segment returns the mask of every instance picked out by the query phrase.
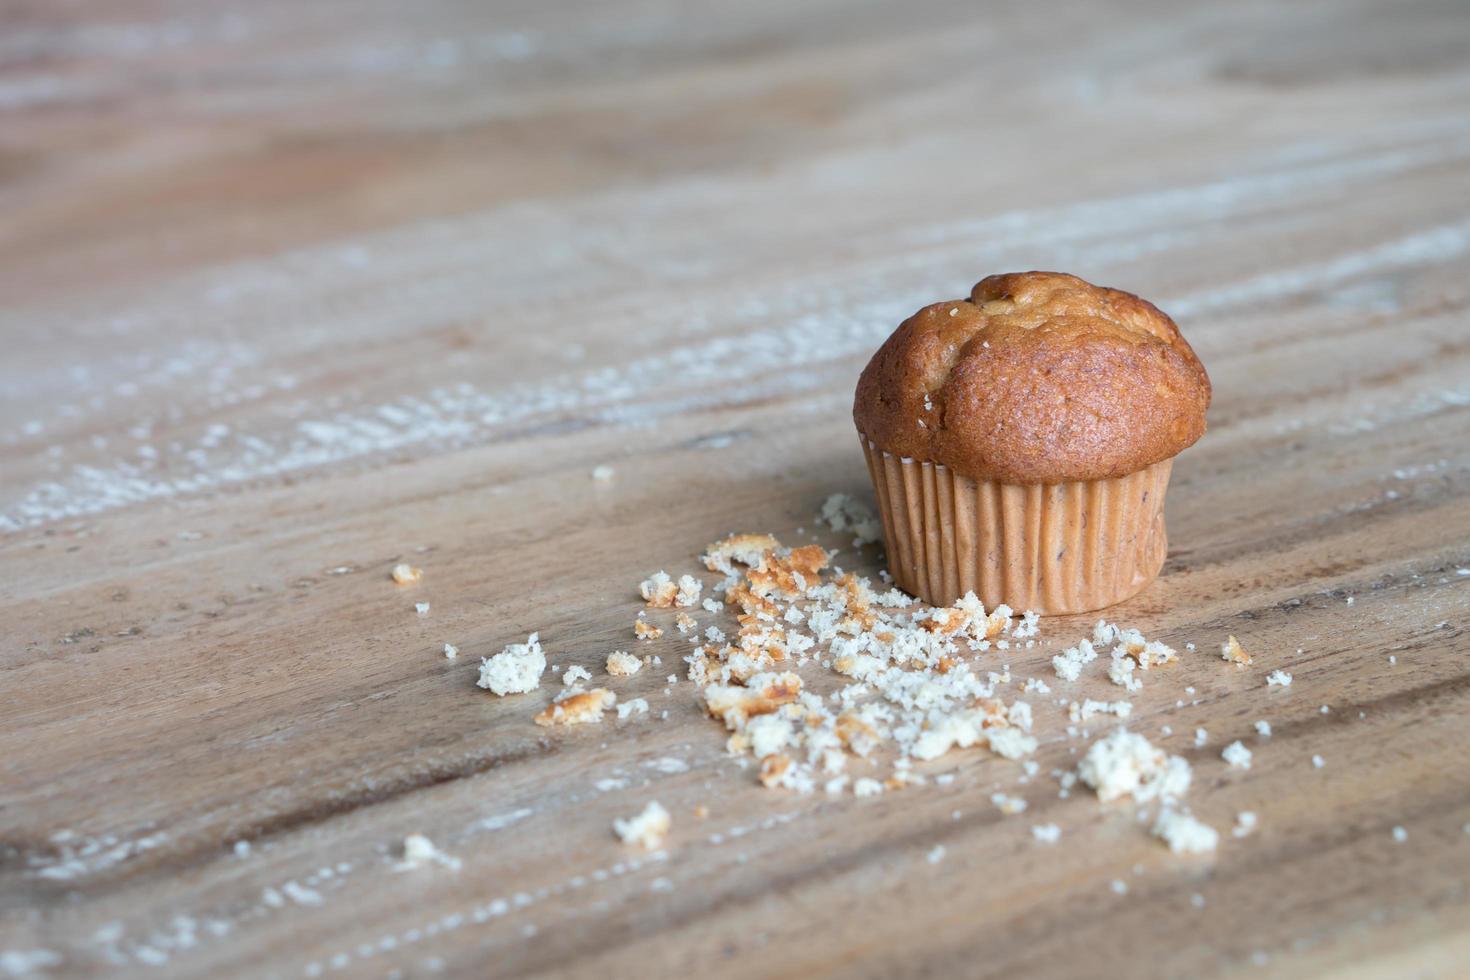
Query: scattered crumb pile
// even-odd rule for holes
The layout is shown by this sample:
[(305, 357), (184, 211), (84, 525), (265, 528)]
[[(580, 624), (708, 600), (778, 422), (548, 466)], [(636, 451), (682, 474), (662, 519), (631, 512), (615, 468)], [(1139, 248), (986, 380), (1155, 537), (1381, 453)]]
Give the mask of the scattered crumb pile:
[[(1020, 700), (1007, 703), (996, 696), (996, 686), (1010, 679), (1005, 673), (977, 674), (965, 655), (1036, 635), (1035, 615), (1016, 621), (1006, 606), (989, 612), (970, 594), (951, 607), (908, 611), (914, 600), (897, 590), (876, 593), (867, 579), (837, 571), (824, 582), (831, 556), (818, 544), (786, 549), (772, 535), (732, 535), (710, 546), (703, 558), (707, 568), (726, 577), (712, 590), (737, 610), (738, 634), (728, 638), (712, 627), (686, 658), (689, 679), (701, 687), (707, 710), (730, 730), (728, 749), (757, 759), (761, 783), (807, 792), (820, 785), (831, 794), (847, 788), (849, 758), (872, 759), (880, 747), (896, 750), (901, 758), (890, 777), (852, 788), (870, 794), (924, 779), (911, 771), (907, 760), (932, 760), (955, 748), (980, 746), (1015, 760), (1035, 751), (1030, 704)], [(825, 698), (807, 689), (796, 670), (814, 659), (850, 681)]]
[[(689, 649), (683, 660), (705, 710), (727, 730), (727, 750), (766, 787), (869, 797), (928, 781), (914, 764), (976, 747), (1020, 764), (1024, 784), (1040, 771), (1030, 756), (1038, 749), (1033, 702), (1000, 694), (1013, 681), (1004, 651), (1036, 647), (1040, 617), (1001, 606), (988, 611), (972, 592), (948, 607), (927, 607), (895, 588), (877, 589), (870, 580), (832, 565), (833, 553), (815, 543), (789, 548), (769, 534), (734, 534), (708, 546), (701, 560), (721, 580), (708, 586), (694, 575), (656, 572), (637, 587), (646, 607), (632, 624), (636, 641), (655, 641), (665, 633), (648, 611), (663, 610)], [(1100, 715), (1119, 726), (1093, 741), (1074, 769), (1052, 771), (1064, 798), (1079, 779), (1105, 804), (1125, 799), (1141, 809), (1139, 816), (1174, 853), (1213, 851), (1220, 835), (1182, 804), (1192, 778), (1190, 764), (1123, 726), (1133, 712), (1133, 702), (1054, 697), (1047, 681), (1034, 677), (1018, 681), (1020, 692), (1065, 710), (1067, 738), (1089, 735), (1081, 726)], [(1108, 680), (1131, 693), (1142, 689), (1147, 672), (1178, 662), (1177, 651), (1134, 630), (1099, 620), (1088, 637), (1050, 658), (1057, 684), (1074, 682), (1096, 660)], [(650, 714), (644, 697), (622, 701), (607, 687), (583, 688), (592, 672), (575, 665), (563, 674), (564, 688), (534, 720), (544, 726), (598, 723), (614, 707), (619, 720)], [(479, 685), (502, 695), (534, 690), (547, 664), (536, 633), (482, 662)], [(843, 494), (824, 502), (819, 520), (862, 545), (879, 540), (881, 528), (871, 512)], [(655, 849), (669, 829), (669, 813), (654, 801), (638, 816), (616, 821), (615, 831), (624, 841)], [(609, 678), (627, 678), (661, 659), (616, 650), (605, 657)], [(1237, 739), (1221, 755), (1233, 769), (1250, 769), (1252, 752)], [(1232, 635), (1222, 647), (1222, 659), (1243, 669), (1253, 660)], [(695, 612), (734, 612), (734, 634), (714, 624), (701, 629)], [(1028, 806), (1024, 799), (996, 791), (991, 802), (1004, 814), (1019, 814)], [(1031, 828), (1037, 844), (1055, 844), (1062, 832), (1055, 823)], [(1278, 669), (1267, 683), (1289, 685), (1291, 676)], [(976, 666), (983, 655), (1000, 662), (997, 670)], [(1259, 738), (1269, 737), (1271, 727), (1263, 721), (1254, 724)], [(1253, 830), (1255, 814), (1243, 814), (1242, 819)], [(679, 681), (670, 673), (663, 689)]]

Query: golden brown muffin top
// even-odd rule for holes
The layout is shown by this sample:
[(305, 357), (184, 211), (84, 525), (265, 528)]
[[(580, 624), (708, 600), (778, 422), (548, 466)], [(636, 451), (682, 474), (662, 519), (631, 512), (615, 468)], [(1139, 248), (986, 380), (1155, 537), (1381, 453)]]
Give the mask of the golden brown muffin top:
[(970, 478), (1020, 484), (1053, 483), (1123, 476), (1175, 455), (1202, 436), (1212, 389), (1206, 372), (1172, 320), (1153, 305), (1129, 293), (1093, 285), (1074, 276), (1046, 271), (989, 276), (975, 286), (969, 299), (927, 305), (903, 323), (877, 351), (859, 378), (853, 416), (859, 430), (880, 449), (899, 456), (938, 463)]

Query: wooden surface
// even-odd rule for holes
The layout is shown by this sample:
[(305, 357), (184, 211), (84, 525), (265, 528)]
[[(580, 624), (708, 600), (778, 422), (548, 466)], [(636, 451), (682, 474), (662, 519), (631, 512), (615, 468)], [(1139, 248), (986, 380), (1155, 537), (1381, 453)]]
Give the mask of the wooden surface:
[[(66, 975), (488, 975), (1462, 976), (1470, 955), (1470, 670), (1470, 14), (1459, 1), (1018, 6), (711, 3), (676, 14), (640, 0), (546, 4), (93, 2), (9, 6), (0, 43), (0, 972)], [(1130, 724), (1195, 764), (1194, 811), (1221, 829), (1253, 809), (1261, 830), (1205, 859), (1173, 856), (1121, 807), (1058, 792), (1050, 771), (1076, 764), (1059, 707), (1038, 703), (1041, 775), (972, 749), (922, 767), (957, 778), (872, 799), (767, 792), (732, 761), (690, 682), (664, 683), (685, 644), (672, 632), (655, 647), (667, 668), (615, 684), (654, 706), (655, 717), (562, 732), (530, 724), (553, 690), (500, 700), (474, 687), (478, 658), (539, 629), (555, 664), (592, 667), (629, 642), (637, 582), (654, 570), (693, 571), (703, 544), (735, 528), (801, 541), (827, 493), (870, 494), (847, 411), (860, 364), (900, 318), (992, 271), (1059, 268), (1151, 298), (1178, 318), (1216, 383), (1208, 436), (1175, 464), (1165, 577), (1109, 617), (1197, 654), (1147, 681)], [(610, 831), (653, 798), (675, 814), (664, 851), (640, 857)], [(463, 866), (393, 870), (404, 835), (423, 832)], [(1053, 678), (1046, 645), (1008, 655), (1013, 676)], [(1211, 653), (1232, 632), (1258, 657), (1238, 672)], [(820, 534), (847, 566), (874, 575), (880, 558)], [(1092, 617), (1046, 621), (1043, 640), (1071, 645)], [(1237, 737), (1256, 750), (1249, 772), (1227, 770), (1218, 752)], [(386, 574), (400, 556), (426, 569), (421, 586), (397, 589)], [(1027, 813), (1005, 818), (988, 801), (996, 788), (1028, 799)], [(1120, 694), (1096, 672), (1058, 695)], [(1031, 824), (1060, 824), (1057, 847), (1033, 845)], [(1275, 667), (1295, 674), (1288, 690), (1264, 685)]]

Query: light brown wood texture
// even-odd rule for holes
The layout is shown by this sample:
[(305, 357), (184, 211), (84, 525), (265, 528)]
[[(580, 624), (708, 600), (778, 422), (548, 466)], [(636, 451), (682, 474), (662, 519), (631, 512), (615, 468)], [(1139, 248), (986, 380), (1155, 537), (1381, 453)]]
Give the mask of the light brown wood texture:
[[(793, 4), (473, 3), (95, 1), (10, 5), (0, 39), (0, 975), (476, 976), (1454, 976), (1470, 961), (1470, 670), (1470, 14), (1463, 3)], [(1090, 630), (1092, 616), (1045, 621), (1041, 645), (979, 660), (1054, 685), (1036, 704), (1040, 773), (971, 749), (920, 767), (955, 779), (865, 799), (768, 792), (734, 762), (678, 661), (687, 643), (672, 632), (652, 646), (664, 665), (611, 686), (654, 707), (653, 717), (560, 731), (531, 724), (558, 685), (504, 700), (474, 687), (479, 658), (538, 629), (556, 665), (590, 668), (632, 641), (637, 582), (655, 570), (692, 571), (706, 542), (737, 528), (842, 547), (838, 563), (876, 575), (881, 558), (815, 526), (816, 508), (833, 491), (872, 497), (848, 411), (864, 359), (904, 316), (995, 271), (1058, 268), (1150, 298), (1175, 317), (1209, 369), (1216, 393), (1205, 438), (1177, 460), (1169, 498), (1170, 554), (1161, 580), (1108, 616), (1180, 648), (1184, 662), (1148, 675), (1129, 724), (1194, 763), (1193, 811), (1225, 833), (1213, 857), (1173, 856), (1122, 806), (1059, 792), (1055, 778), (1106, 725), (1069, 739), (1056, 698), (1120, 696), (1097, 669), (1070, 686), (1054, 678), (1049, 657)], [(653, 798), (674, 814), (663, 852), (628, 850), (610, 828)], [(395, 871), (401, 839), (418, 831), (463, 864)], [(1214, 653), (1231, 632), (1258, 658), (1238, 671)], [(1250, 771), (1228, 770), (1219, 751), (1237, 738), (1256, 751)], [(996, 789), (1026, 798), (1026, 813), (1006, 818), (989, 801)], [(1260, 830), (1238, 841), (1227, 831), (1239, 810), (1259, 813)], [(417, 587), (388, 581), (398, 559), (426, 569)], [(1033, 844), (1032, 824), (1061, 826), (1055, 847)]]

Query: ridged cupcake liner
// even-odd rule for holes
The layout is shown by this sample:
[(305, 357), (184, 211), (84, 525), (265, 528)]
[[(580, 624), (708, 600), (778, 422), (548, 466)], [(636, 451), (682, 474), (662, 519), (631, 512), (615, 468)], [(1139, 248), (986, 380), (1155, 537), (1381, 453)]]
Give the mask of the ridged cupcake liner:
[(934, 605), (950, 605), (970, 590), (989, 608), (1004, 603), (1014, 610), (1053, 614), (1079, 613), (1105, 608), (1135, 595), (1156, 577), (1167, 552), (1163, 505), (1173, 459), (1168, 459), (1124, 477), (1046, 485), (1017, 485), (970, 479), (939, 464), (895, 457), (860, 436), (878, 499), (890, 571), (898, 587)]

